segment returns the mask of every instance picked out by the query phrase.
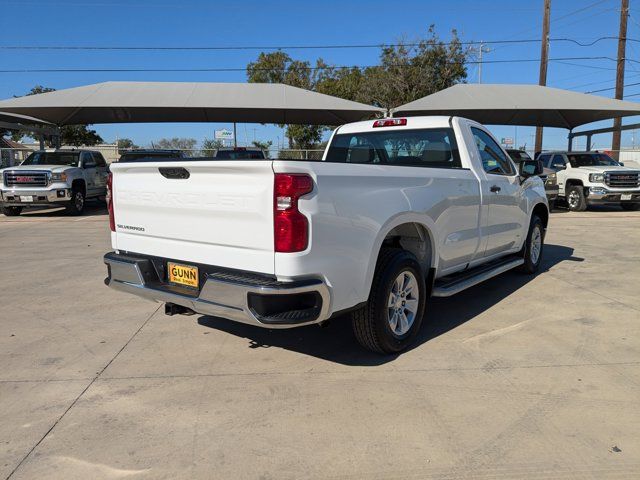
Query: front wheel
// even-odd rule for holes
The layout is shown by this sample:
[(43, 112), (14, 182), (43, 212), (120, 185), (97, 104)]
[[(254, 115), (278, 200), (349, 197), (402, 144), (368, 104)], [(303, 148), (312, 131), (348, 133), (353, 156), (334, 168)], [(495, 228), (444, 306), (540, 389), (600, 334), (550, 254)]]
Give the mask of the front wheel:
[(7, 206), (3, 206), (1, 210), (2, 210), (2, 213), (6, 216), (19, 216), (22, 210), (22, 207)]
[(83, 191), (75, 188), (72, 192), (72, 198), (69, 204), (66, 208), (68, 213), (72, 215), (80, 215), (83, 213), (85, 206), (85, 197)]
[(621, 206), (623, 210), (628, 211), (636, 211), (640, 210), (640, 203), (622, 203)]
[(585, 211), (587, 207), (586, 198), (585, 200), (584, 190), (582, 186), (572, 186), (567, 189), (567, 195), (566, 199), (569, 211)]
[(366, 306), (352, 313), (352, 322), (354, 333), (359, 343), (368, 350), (379, 353), (388, 354), (400, 352), (412, 344), (420, 330), (426, 302), (426, 290), (424, 276), (421, 268), (415, 256), (404, 250), (393, 248), (386, 248), (381, 251), (376, 268), (369, 298)]
[(538, 271), (541, 263), (544, 244), (544, 227), (541, 219), (537, 215), (533, 215), (530, 222), (530, 226), (523, 250), (522, 254), (523, 254), (524, 263), (519, 269), (522, 273), (532, 274)]

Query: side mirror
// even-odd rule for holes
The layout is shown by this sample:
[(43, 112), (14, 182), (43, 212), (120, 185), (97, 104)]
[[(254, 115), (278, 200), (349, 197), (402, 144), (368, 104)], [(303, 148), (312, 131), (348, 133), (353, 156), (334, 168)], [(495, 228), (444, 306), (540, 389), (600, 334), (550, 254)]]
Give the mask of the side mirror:
[(521, 176), (525, 178), (533, 176), (540, 175), (543, 171), (542, 163), (537, 160), (524, 160), (519, 165), (519, 172)]
[(618, 162), (620, 166), (624, 166), (624, 163), (622, 162)]
[(566, 165), (562, 164), (557, 164), (559, 165), (554, 165), (554, 167), (557, 171), (564, 170), (567, 168)]

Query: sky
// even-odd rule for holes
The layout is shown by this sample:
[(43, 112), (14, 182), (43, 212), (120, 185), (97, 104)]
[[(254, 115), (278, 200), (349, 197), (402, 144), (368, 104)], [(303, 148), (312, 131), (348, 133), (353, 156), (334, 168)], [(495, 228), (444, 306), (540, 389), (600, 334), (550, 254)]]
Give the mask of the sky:
[[(0, 70), (120, 68), (150, 69), (227, 68), (244, 69), (264, 49), (203, 51), (26, 50), (1, 48), (9, 46), (180, 47), (230, 47), (245, 46), (268, 47), (381, 44), (423, 37), (431, 23), (445, 42), (456, 29), (462, 41), (485, 41), (488, 52), (483, 53), (482, 83), (537, 83), (538, 79), (543, 0), (451, 0), (447, 2), (427, 0), (287, 1), (122, 0), (0, 0)], [(620, 0), (551, 0), (550, 58), (547, 85), (582, 92), (600, 90), (594, 94), (610, 97), (614, 96), (616, 39), (604, 39), (590, 46), (581, 46), (576, 43), (589, 43), (601, 37), (616, 37), (618, 33)], [(113, 80), (162, 81), (245, 82), (245, 71), (226, 72), (100, 72), (62, 73), (40, 72), (0, 73), (0, 99), (23, 95), (36, 84), (60, 89)], [(97, 125), (93, 126), (108, 143), (124, 136), (143, 146), (164, 137), (212, 138), (215, 129), (230, 128), (231, 124), (154, 124)], [(333, 65), (373, 65), (378, 62), (379, 48), (285, 49), (293, 58), (315, 62), (318, 57)], [(625, 88), (625, 99), (640, 101), (640, 62), (640, 40), (640, 14), (640, 7), (632, 0), (628, 25), (626, 84), (639, 83)], [(255, 139), (283, 143), (283, 130), (271, 125), (238, 124), (238, 139), (242, 143)], [(510, 137), (519, 145), (532, 149), (534, 129), (529, 127), (490, 126), (497, 138)], [(547, 128), (544, 139), (544, 149), (567, 148), (566, 130)], [(623, 132), (622, 145), (628, 147), (640, 144), (635, 131)], [(610, 148), (610, 134), (594, 136), (593, 148)], [(480, 81), (477, 65), (469, 65), (467, 83)], [(583, 137), (574, 141), (574, 147), (585, 147)], [(594, 128), (612, 125), (609, 121), (589, 125)], [(524, 40), (520, 43), (491, 43), (505, 40)], [(622, 123), (640, 122), (640, 118), (630, 117)]]

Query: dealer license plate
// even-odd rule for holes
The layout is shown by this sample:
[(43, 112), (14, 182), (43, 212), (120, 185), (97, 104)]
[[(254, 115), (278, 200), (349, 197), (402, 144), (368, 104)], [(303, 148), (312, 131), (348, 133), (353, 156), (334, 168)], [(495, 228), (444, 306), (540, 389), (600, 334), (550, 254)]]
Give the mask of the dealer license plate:
[(194, 288), (198, 288), (199, 282), (198, 268), (191, 266), (178, 264), (171, 262), (167, 262), (168, 274), (168, 279), (170, 283), (177, 284)]
[(622, 194), (621, 196), (621, 200), (631, 200), (632, 198), (632, 194)]
[(31, 196), (21, 196), (19, 197), (21, 202), (33, 202), (33, 197)]

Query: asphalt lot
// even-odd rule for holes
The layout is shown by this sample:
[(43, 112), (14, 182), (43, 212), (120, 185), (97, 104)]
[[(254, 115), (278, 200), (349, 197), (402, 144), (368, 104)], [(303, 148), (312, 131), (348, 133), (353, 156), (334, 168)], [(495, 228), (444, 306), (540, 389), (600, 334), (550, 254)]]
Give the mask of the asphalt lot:
[(16, 479), (157, 478), (281, 479), (286, 478), (448, 479), (639, 478), (640, 469), (640, 213), (603, 209), (576, 214), (561, 211), (552, 215), (545, 254), (545, 271), (533, 278), (510, 273), (449, 299), (434, 299), (428, 309), (428, 324), (415, 348), (399, 357), (379, 357), (357, 347), (347, 322), (335, 321), (326, 328), (268, 331), (207, 317), (166, 317), (155, 304), (105, 288), (102, 256), (109, 248), (107, 216), (96, 208), (87, 216), (69, 218), (57, 212), (35, 212), (16, 218), (0, 217), (0, 299), (2, 323), (0, 338), (0, 477)]

